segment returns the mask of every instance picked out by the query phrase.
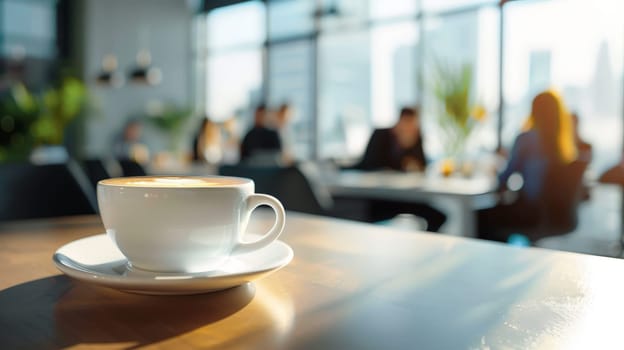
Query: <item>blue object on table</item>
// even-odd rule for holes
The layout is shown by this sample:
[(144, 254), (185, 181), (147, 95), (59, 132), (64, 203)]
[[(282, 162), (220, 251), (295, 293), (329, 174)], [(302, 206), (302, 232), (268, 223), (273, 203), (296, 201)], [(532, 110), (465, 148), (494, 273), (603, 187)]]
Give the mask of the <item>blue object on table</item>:
[(522, 234), (516, 233), (509, 235), (507, 242), (509, 245), (525, 247), (529, 247), (531, 245), (530, 241), (528, 237)]

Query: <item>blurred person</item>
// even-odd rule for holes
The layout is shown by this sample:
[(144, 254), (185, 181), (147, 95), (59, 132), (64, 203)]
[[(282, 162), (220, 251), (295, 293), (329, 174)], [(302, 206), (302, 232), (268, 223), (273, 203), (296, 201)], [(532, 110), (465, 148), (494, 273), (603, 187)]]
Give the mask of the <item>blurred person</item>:
[(620, 161), (620, 162), (608, 169), (600, 175), (598, 181), (602, 183), (620, 185), (624, 186), (624, 154)]
[(624, 153), (623, 153), (619, 162), (606, 170), (599, 176), (598, 180), (600, 183), (613, 184), (624, 186)]
[(233, 118), (228, 119), (221, 123), (222, 139), (222, 147), (223, 153), (222, 162), (228, 164), (234, 164), (238, 162), (240, 157), (239, 151), (241, 146), (240, 143), (240, 138), (238, 130), (236, 118), (232, 117)]
[(290, 127), (290, 124), (293, 112), (292, 108), (289, 103), (284, 103), (276, 110), (275, 117), (276, 117), (275, 122), (276, 128), (279, 134), (282, 147), (282, 156), (284, 164), (290, 164), (294, 163), (294, 141), (292, 131)]
[(559, 176), (566, 165), (577, 159), (577, 152), (571, 116), (567, 111), (562, 99), (557, 93), (549, 90), (539, 94), (533, 99), (531, 113), (522, 131), (517, 137), (512, 148), (506, 169), (498, 177), (501, 192), (507, 189), (508, 181), (513, 174), (519, 174), (522, 178), (522, 184), (516, 200), (509, 204), (500, 204), (492, 208), (480, 210), (478, 214), (478, 230), (479, 238), (500, 241), (506, 241), (511, 230), (536, 227), (539, 223), (540, 217), (540, 205), (549, 193), (546, 184), (549, 176)]
[(142, 132), (142, 125), (140, 121), (136, 119), (131, 119), (124, 126), (120, 134), (116, 136), (113, 147), (113, 152), (116, 159), (121, 160), (129, 160), (144, 164), (149, 161), (149, 150), (141, 140)]
[(593, 155), (593, 150), (592, 145), (586, 142), (581, 136), (579, 130), (579, 119), (578, 114), (575, 112), (571, 114), (574, 136), (574, 138), (578, 153), (578, 159), (587, 162), (591, 162)]
[(281, 161), (282, 146), (279, 134), (276, 130), (270, 128), (270, 119), (269, 112), (263, 103), (256, 108), (254, 115), (254, 125), (247, 133), (244, 138), (241, 145), (241, 162), (252, 163), (267, 165), (278, 165)]
[(359, 163), (355, 165), (355, 169), (368, 170), (373, 170), (390, 169), (404, 171), (424, 171), (426, 167), (427, 163), (423, 148), (423, 139), (421, 131), (419, 114), (417, 109), (405, 107), (401, 109), (398, 122), (391, 128), (376, 129), (371, 136), (362, 159)]
[[(354, 168), (367, 171), (389, 169), (403, 171), (424, 171), (427, 163), (423, 148), (423, 138), (421, 132), (418, 109), (405, 107), (400, 110), (399, 120), (392, 128), (378, 129), (374, 131), (369, 141), (363, 158)], [(423, 218), (427, 223), (427, 231), (437, 232), (447, 219), (445, 214), (425, 203), (409, 203), (385, 200), (371, 200), (368, 218), (370, 222), (377, 222), (394, 218), (400, 214), (411, 214)]]
[(221, 132), (219, 126), (215, 123), (211, 121), (208, 117), (203, 117), (199, 129), (193, 140), (192, 149), (193, 150), (192, 159), (194, 162), (205, 161), (211, 164), (216, 164), (220, 162), (223, 156)]
[[(575, 144), (577, 148), (578, 155), (577, 158), (582, 161), (589, 163), (593, 160), (593, 148), (591, 144), (586, 142), (581, 136), (579, 130), (579, 119), (578, 114), (575, 112), (571, 114)], [(581, 192), (582, 200), (589, 200), (591, 196), (591, 191), (588, 185), (583, 185)]]

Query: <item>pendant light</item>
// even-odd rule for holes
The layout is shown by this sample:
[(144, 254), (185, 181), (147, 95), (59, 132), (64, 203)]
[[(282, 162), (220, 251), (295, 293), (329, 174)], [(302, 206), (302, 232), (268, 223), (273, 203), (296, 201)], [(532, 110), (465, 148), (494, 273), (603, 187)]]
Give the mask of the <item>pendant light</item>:
[(122, 74), (117, 70), (118, 64), (117, 57), (113, 54), (108, 54), (103, 57), (102, 63), (102, 67), (96, 78), (97, 84), (104, 86), (119, 88), (124, 84), (124, 78)]
[(138, 84), (152, 85), (157, 85), (161, 82), (162, 78), (162, 73), (160, 69), (151, 65), (151, 56), (150, 52), (146, 49), (142, 49), (137, 53), (136, 60), (136, 66), (130, 70), (129, 77), (128, 77), (131, 82)]
[[(104, 87), (110, 87), (119, 88), (124, 84), (125, 80), (123, 75), (118, 70), (118, 61), (117, 56), (113, 53), (115, 44), (113, 37), (113, 33), (110, 31), (106, 31), (106, 44), (111, 51), (103, 56), (101, 67), (95, 78), (97, 84)], [(113, 8), (108, 6), (106, 15), (109, 19), (113, 17)]]
[(139, 26), (138, 30), (139, 48), (136, 58), (136, 64), (129, 72), (128, 78), (132, 83), (151, 86), (158, 85), (162, 80), (162, 73), (159, 68), (152, 66), (152, 57), (148, 48), (150, 39), (148, 26), (143, 21), (142, 14), (139, 14), (138, 23)]

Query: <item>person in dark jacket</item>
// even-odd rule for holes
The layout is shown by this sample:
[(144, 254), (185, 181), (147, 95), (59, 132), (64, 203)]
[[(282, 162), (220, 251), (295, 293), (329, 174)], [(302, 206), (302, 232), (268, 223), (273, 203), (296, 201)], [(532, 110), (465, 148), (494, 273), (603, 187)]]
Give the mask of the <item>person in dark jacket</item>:
[[(385, 169), (403, 171), (417, 171), (421, 172), (425, 170), (427, 163), (423, 148), (423, 140), (420, 127), (419, 113), (417, 109), (405, 107), (401, 110), (398, 122), (391, 128), (375, 130), (370, 139), (363, 158), (354, 168), (367, 171), (381, 170)], [(369, 222), (377, 222), (390, 219), (402, 213), (412, 214), (426, 220), (428, 231), (437, 232), (446, 220), (446, 215), (426, 203), (411, 203), (383, 200), (371, 200), (368, 218)]]
[(406, 107), (401, 110), (398, 122), (392, 128), (376, 129), (373, 133), (369, 141), (364, 155), (362, 159), (354, 168), (364, 170), (377, 170), (388, 169), (404, 171), (424, 171), (427, 162), (423, 149), (422, 134), (420, 129), (419, 116), (416, 109)]
[(244, 137), (241, 147), (241, 162), (248, 162), (254, 159), (275, 159), (276, 164), (280, 162), (282, 147), (280, 137), (278, 132), (267, 127), (268, 121), (267, 109), (265, 105), (260, 105), (255, 109), (254, 120), (254, 125)]

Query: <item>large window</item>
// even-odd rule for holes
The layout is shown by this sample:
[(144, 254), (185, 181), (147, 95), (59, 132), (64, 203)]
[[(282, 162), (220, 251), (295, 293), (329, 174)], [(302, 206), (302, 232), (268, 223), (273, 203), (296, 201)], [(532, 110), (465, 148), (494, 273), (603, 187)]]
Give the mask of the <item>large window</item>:
[(271, 107), (275, 108), (283, 104), (290, 104), (292, 112), (291, 119), (287, 126), (292, 139), (294, 149), (290, 150), (296, 159), (309, 159), (313, 157), (314, 118), (311, 116), (314, 112), (313, 100), (314, 80), (313, 75), (314, 71), (310, 69), (314, 58), (311, 40), (299, 40), (271, 46), (269, 51), (268, 102)]
[(390, 20), (396, 18), (415, 16), (418, 11), (418, 2), (411, 0), (386, 0), (382, 1), (370, 1), (369, 4), (370, 18), (374, 20), (386, 19)]
[[(447, 69), (458, 72), (464, 67), (469, 67), (472, 73), (471, 100), (472, 105), (485, 107), (487, 113), (486, 118), (476, 126), (467, 145), (467, 153), (489, 152), (496, 148), (496, 128), (498, 123), (499, 81), (498, 75), (499, 69), (497, 56), (499, 51), (498, 29), (499, 25), (496, 8), (486, 7), (479, 9), (472, 9), (443, 16), (437, 15), (428, 16), (425, 20), (425, 64), (423, 72), (424, 76), (424, 127), (429, 135), (439, 133), (438, 115), (443, 112), (440, 101), (437, 100), (433, 92), (439, 69)], [(431, 156), (442, 156), (444, 152), (441, 137), (427, 137), (425, 146)]]
[(542, 90), (553, 87), (562, 93), (568, 106), (579, 115), (580, 122), (580, 133), (594, 147), (594, 158), (592, 165), (598, 172), (617, 162), (621, 156), (622, 128), (622, 90), (624, 39), (624, 27), (621, 15), (624, 11), (624, 2), (609, 0), (595, 0), (590, 3), (582, 0), (552, 0), (548, 1), (536, 1), (514, 2), (505, 7), (504, 68), (504, 80), (505, 114), (503, 140), (506, 145), (510, 145), (530, 111), (531, 99)]
[(56, 54), (55, 40), (56, 30), (56, 5), (55, 1), (49, 0), (35, 0), (31, 1), (11, 0), (0, 0), (0, 57), (4, 56), (17, 57), (23, 58), (24, 56), (48, 59), (54, 58)]
[(277, 1), (272, 1), (268, 2), (268, 34), (270, 39), (273, 40), (295, 37), (312, 33), (314, 29), (314, 23), (315, 1), (287, 0), (281, 0)]
[(253, 108), (262, 98), (262, 49), (248, 49), (221, 53), (211, 55), (208, 61), (207, 99), (208, 109), (208, 116), (217, 121), (224, 120)]
[(322, 141), (319, 146), (321, 158), (329, 158), (362, 153), (372, 126), (370, 115), (371, 86), (370, 57), (369, 53), (370, 37), (368, 30), (363, 32), (353, 32), (339, 33), (323, 36), (319, 40), (319, 137)]
[(477, 7), (483, 5), (497, 4), (501, 0), (420, 0), (421, 2), (423, 11), (428, 12), (438, 12), (443, 11), (454, 10), (458, 8)]
[(239, 118), (242, 131), (251, 123), (251, 112), (257, 104), (263, 100), (263, 46), (266, 39), (265, 14), (264, 4), (260, 1), (251, 1), (214, 10), (208, 14), (205, 25), (206, 33), (205, 86), (205, 112), (213, 121), (221, 121), (231, 118)]
[(320, 23), (320, 29), (326, 32), (333, 31), (340, 31), (349, 30), (356, 27), (365, 25), (368, 18), (369, 11), (368, 6), (368, 1), (364, 0), (320, 0), (316, 15)]
[(404, 106), (414, 106), (418, 100), (418, 76), (417, 72), (418, 60), (418, 25), (412, 21), (401, 21), (388, 24), (375, 25), (365, 30), (358, 30), (330, 32), (321, 36), (319, 42), (319, 106), (319, 118), (320, 156), (324, 158), (359, 157), (365, 149), (369, 136), (374, 128), (389, 127), (396, 121), (399, 109)]
[(418, 77), (419, 53), (419, 32), (418, 23), (413, 21), (402, 21), (389, 24), (372, 26), (371, 31), (371, 44), (369, 54), (371, 58), (371, 83), (370, 87), (371, 99), (372, 125), (376, 127), (389, 127), (396, 121), (399, 109), (404, 106), (414, 106), (419, 100)]
[(421, 104), (426, 137), (425, 152), (434, 160), (445, 156), (438, 124), (440, 105), (432, 91), (432, 81), (438, 64), (454, 67), (469, 66), (473, 75), (471, 90), (473, 105), (484, 107), (487, 114), (470, 139), (467, 148), (471, 154), (492, 152), (502, 140), (502, 146), (510, 147), (529, 111), (532, 97), (541, 90), (554, 86), (562, 92), (571, 109), (579, 114), (582, 136), (594, 145), (594, 169), (600, 171), (621, 157), (623, 121), (622, 109), (624, 54), (624, 27), (621, 20), (624, 3), (611, 0), (526, 0), (509, 1), (491, 0), (327, 0), (311, 1), (289, 0), (255, 0), (224, 7), (201, 16), (204, 21), (198, 28), (200, 43), (198, 93), (208, 115), (218, 120), (237, 115), (250, 120), (250, 111), (257, 102), (266, 101), (272, 109), (283, 103), (290, 103), (294, 108), (292, 131), (295, 141), (293, 152), (297, 158), (356, 158), (361, 155), (373, 129), (392, 126), (402, 106)]

